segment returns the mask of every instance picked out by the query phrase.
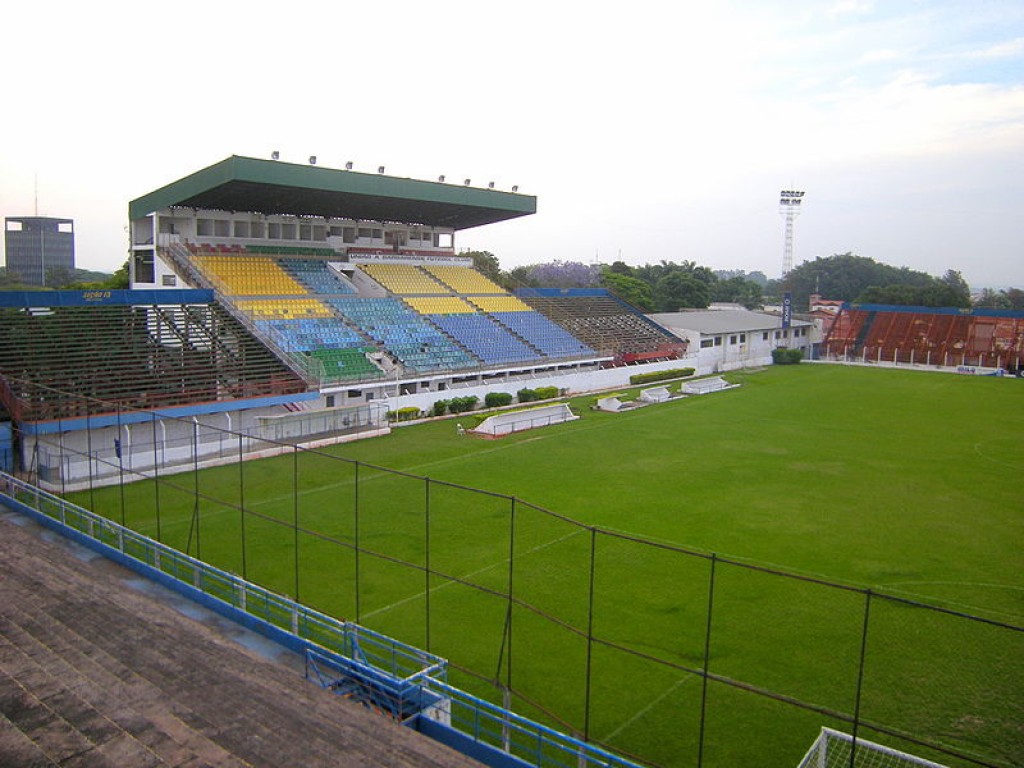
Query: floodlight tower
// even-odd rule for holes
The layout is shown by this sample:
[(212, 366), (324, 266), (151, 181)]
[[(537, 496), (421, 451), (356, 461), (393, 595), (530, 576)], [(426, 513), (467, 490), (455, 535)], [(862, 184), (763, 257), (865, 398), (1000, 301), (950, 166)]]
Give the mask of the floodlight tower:
[(794, 221), (801, 211), (801, 203), (805, 192), (794, 190), (782, 190), (780, 194), (780, 213), (785, 216), (785, 232), (782, 271), (783, 277), (793, 269), (793, 233)]

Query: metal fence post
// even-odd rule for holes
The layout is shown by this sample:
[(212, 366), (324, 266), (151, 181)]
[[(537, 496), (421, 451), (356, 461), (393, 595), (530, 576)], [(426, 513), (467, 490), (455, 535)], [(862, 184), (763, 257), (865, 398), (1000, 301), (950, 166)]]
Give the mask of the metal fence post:
[(431, 636), (430, 632), (431, 622), (430, 589), (430, 575), (431, 571), (430, 546), (430, 477), (424, 477), (425, 529), (425, 559), (424, 563), (425, 591), (425, 633), (426, 651), (431, 653)]
[(294, 559), (294, 598), (297, 603), (301, 602), (300, 595), (299, 530), (299, 469), (298, 464), (299, 448), (297, 444), (293, 448), (293, 537)]
[(244, 461), (242, 435), (239, 431), (238, 436), (239, 497), (241, 552), (241, 562), (242, 578), (247, 580), (248, 576), (247, 571), (247, 552), (245, 502), (244, 483)]
[(86, 418), (87, 446), (87, 462), (89, 486), (90, 510), (96, 509), (94, 494), (94, 480), (93, 461), (91, 415), (87, 409)]
[(120, 510), (120, 523), (123, 527), (126, 523), (125, 511), (124, 476), (124, 462), (123, 458), (124, 446), (122, 442), (121, 405), (118, 403), (116, 414), (116, 436), (114, 440), (116, 456), (118, 460), (119, 480)]
[(590, 565), (588, 596), (587, 647), (586, 658), (585, 700), (584, 723), (584, 740), (589, 742), (590, 738), (592, 665), (593, 635), (593, 624), (596, 560), (596, 542), (597, 528), (591, 528)]
[(361, 623), (360, 578), (360, 547), (359, 514), (359, 472), (360, 462), (356, 461), (354, 467), (354, 560), (355, 582), (355, 617), (356, 623)]
[(154, 498), (156, 510), (156, 534), (157, 541), (162, 542), (161, 515), (160, 495), (159, 490), (160, 486), (159, 469), (159, 458), (157, 446), (156, 416), (156, 412), (151, 412), (151, 417), (153, 448), (153, 472)]
[(61, 495), (66, 496), (66, 480), (64, 442), (64, 433), (62, 419), (64, 407), (63, 398), (64, 396), (62, 392), (60, 406), (58, 412), (58, 437), (59, 443), (58, 447), (59, 455), (59, 469), (61, 481)]
[(865, 667), (866, 654), (872, 596), (872, 591), (869, 587), (865, 592), (865, 603), (861, 645), (860, 650), (854, 712), (854, 719), (852, 731), (852, 738), (849, 762), (850, 768), (854, 768), (857, 749), (857, 744)]
[[(193, 442), (193, 451), (194, 500), (193, 517), (193, 521), (196, 545), (196, 558), (201, 560), (200, 519), (199, 467), (199, 458), (198, 454), (199, 442), (199, 424), (197, 419), (193, 416), (193, 428), (192, 432)], [(188, 546), (185, 554), (189, 552)]]
[(712, 553), (710, 563), (707, 616), (705, 635), (705, 642), (702, 675), (702, 684), (698, 746), (698, 758), (697, 762), (698, 768), (703, 765), (703, 761), (706, 729), (706, 712), (708, 685), (710, 651), (712, 627), (712, 620), (714, 600), (714, 591), (716, 576), (717, 555)]

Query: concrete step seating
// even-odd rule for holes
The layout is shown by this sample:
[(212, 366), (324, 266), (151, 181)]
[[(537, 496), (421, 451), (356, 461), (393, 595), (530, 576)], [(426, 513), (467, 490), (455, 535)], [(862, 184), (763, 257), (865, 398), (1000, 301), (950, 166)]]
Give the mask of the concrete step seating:
[(364, 765), (425, 766), (474, 766), (475, 762), (303, 681), (301, 660), (281, 650), (273, 658), (233, 639), (240, 629), (195, 607), (174, 609), (174, 598), (148, 582), (140, 590), (139, 578), (101, 558), (76, 557), (62, 540), (11, 522), (11, 517), (0, 511), (0, 765), (94, 768), (181, 768), (303, 765), (309, 768)]

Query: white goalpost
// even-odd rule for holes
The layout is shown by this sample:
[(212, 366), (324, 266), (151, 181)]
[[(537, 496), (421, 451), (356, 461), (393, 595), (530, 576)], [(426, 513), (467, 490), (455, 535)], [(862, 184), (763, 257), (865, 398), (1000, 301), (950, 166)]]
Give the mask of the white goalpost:
[(796, 768), (947, 768), (941, 764), (860, 738), (854, 739), (851, 735), (828, 728), (822, 728), (821, 733)]

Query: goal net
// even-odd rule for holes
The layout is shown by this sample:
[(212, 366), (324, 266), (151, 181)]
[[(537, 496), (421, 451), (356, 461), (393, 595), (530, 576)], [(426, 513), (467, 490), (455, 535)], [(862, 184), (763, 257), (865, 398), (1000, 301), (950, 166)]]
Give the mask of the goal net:
[(885, 746), (859, 738), (855, 742), (852, 736), (829, 728), (822, 728), (821, 732), (797, 768), (947, 768), (940, 764)]

